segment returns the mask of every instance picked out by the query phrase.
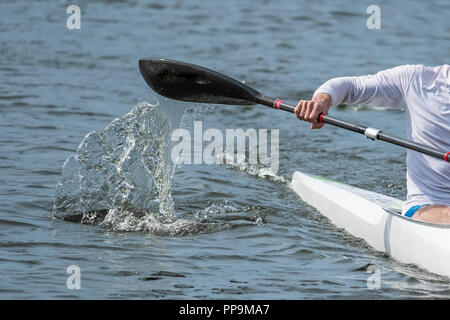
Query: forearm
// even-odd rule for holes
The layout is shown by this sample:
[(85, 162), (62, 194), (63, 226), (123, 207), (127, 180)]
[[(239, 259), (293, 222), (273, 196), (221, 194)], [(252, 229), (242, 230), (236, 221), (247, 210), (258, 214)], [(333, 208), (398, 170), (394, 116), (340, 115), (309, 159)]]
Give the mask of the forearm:
[(401, 108), (404, 104), (404, 94), (408, 87), (413, 73), (415, 69), (413, 66), (402, 66), (378, 72), (378, 74), (355, 77), (342, 77), (334, 78), (326, 82), (317, 89), (314, 96), (320, 93), (326, 93), (330, 95), (332, 99), (331, 106), (334, 107), (340, 104), (356, 104), (395, 108)]
[(335, 107), (340, 104), (344, 103), (348, 103), (346, 100), (349, 95), (351, 84), (350, 77), (341, 77), (337, 78), (334, 78), (326, 82), (319, 87), (315, 92), (312, 99), (318, 99), (328, 100), (331, 107)]

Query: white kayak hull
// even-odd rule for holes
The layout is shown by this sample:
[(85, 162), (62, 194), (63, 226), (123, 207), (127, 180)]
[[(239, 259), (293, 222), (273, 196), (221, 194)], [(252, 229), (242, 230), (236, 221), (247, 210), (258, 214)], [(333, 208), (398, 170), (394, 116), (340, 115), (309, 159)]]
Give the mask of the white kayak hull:
[(401, 200), (322, 178), (310, 176), (297, 171), (293, 175), (290, 187), (301, 197), (303, 201), (314, 207), (330, 220), (336, 226), (344, 229), (354, 236), (364, 239), (367, 243), (377, 250), (387, 253), (400, 262), (415, 264), (431, 272), (445, 276), (450, 277), (450, 226), (446, 225), (427, 223), (411, 219), (398, 214), (402, 204)]

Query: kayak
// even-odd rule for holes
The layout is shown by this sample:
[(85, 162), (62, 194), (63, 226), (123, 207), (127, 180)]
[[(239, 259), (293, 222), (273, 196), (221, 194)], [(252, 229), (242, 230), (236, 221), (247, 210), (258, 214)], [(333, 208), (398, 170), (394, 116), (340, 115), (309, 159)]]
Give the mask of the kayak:
[(296, 171), (293, 175), (289, 187), (301, 197), (303, 201), (317, 209), (320, 213), (328, 218), (336, 226), (344, 229), (354, 236), (363, 239), (376, 250), (387, 253), (399, 262), (414, 264), (429, 271), (443, 276), (450, 277), (450, 225), (423, 222), (410, 218), (401, 215), (401, 207), (403, 202), (399, 199), (355, 187), (322, 177), (315, 177)]

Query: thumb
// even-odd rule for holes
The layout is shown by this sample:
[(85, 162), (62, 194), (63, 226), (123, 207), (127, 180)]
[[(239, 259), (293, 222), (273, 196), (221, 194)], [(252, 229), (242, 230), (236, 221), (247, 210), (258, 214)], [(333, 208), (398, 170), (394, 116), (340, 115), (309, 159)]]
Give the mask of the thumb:
[(322, 128), (325, 124), (326, 123), (313, 123), (310, 127), (310, 129), (318, 129)]

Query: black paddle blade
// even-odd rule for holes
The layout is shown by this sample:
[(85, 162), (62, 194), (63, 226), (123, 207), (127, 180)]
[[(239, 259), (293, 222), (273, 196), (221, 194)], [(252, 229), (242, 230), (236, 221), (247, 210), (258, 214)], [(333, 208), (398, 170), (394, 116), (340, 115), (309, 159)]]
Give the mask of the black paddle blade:
[(168, 98), (184, 101), (202, 103), (241, 105), (253, 105), (257, 103), (255, 99), (260, 93), (242, 83), (217, 72), (195, 65), (167, 59), (144, 58), (139, 61), (139, 68), (142, 75), (148, 85), (157, 93)]

